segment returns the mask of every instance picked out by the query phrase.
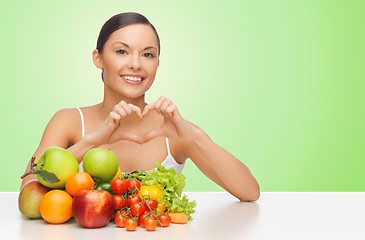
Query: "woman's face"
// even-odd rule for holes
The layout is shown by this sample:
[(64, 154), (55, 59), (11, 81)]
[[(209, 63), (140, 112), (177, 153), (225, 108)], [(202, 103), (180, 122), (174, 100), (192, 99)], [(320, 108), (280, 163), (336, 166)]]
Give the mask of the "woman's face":
[(136, 98), (142, 96), (150, 87), (154, 81), (157, 69), (159, 65), (158, 50), (158, 42), (156, 34), (150, 26), (145, 24), (132, 24), (119, 29), (111, 34), (105, 44), (102, 52), (99, 56), (99, 66), (103, 71), (104, 82), (108, 88), (120, 95), (130, 98)]

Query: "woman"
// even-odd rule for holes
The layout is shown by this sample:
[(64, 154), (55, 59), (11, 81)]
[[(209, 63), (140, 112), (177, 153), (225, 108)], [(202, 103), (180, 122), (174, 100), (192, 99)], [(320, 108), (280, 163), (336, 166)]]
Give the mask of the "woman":
[[(39, 146), (34, 154), (37, 160), (49, 146), (58, 146), (66, 149), (74, 155), (80, 164), (81, 172), (83, 156), (91, 149), (97, 147), (109, 148), (116, 154), (119, 160), (119, 165), (122, 171), (147, 170), (154, 168), (154, 163), (163, 159), (162, 164), (167, 168), (174, 168), (177, 172), (181, 172), (187, 158), (191, 159), (200, 170), (209, 178), (236, 197), (241, 201), (255, 201), (259, 198), (260, 192), (258, 183), (244, 164), (225, 150), (215, 144), (203, 130), (183, 118), (176, 107), (170, 99), (161, 97), (155, 102), (149, 104), (145, 103), (145, 94), (154, 81), (156, 72), (159, 65), (160, 43), (158, 35), (152, 24), (143, 16), (137, 13), (123, 13), (114, 16), (107, 21), (101, 29), (97, 43), (97, 47), (93, 52), (93, 60), (96, 67), (102, 70), (102, 77), (104, 84), (104, 98), (102, 102), (96, 105), (82, 108), (62, 109), (55, 114), (46, 127)], [(35, 175), (30, 175), (23, 179), (22, 186), (33, 179)], [(29, 163), (27, 169), (31, 168)]]

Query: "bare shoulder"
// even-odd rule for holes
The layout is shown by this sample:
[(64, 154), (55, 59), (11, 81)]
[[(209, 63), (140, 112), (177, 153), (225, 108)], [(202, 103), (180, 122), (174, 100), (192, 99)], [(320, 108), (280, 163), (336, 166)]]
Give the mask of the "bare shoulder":
[(57, 128), (67, 135), (70, 142), (75, 142), (81, 135), (81, 119), (80, 114), (76, 108), (64, 108), (57, 111), (52, 118), (47, 127)]
[(66, 125), (69, 127), (75, 125), (75, 124), (77, 121), (77, 119), (80, 123), (80, 115), (77, 109), (75, 108), (65, 108), (58, 110), (54, 115), (51, 120), (51, 122), (55, 122), (60, 123), (65, 126)]
[(79, 114), (77, 109), (75, 108), (65, 108), (58, 110), (54, 115), (55, 118), (74, 118)]

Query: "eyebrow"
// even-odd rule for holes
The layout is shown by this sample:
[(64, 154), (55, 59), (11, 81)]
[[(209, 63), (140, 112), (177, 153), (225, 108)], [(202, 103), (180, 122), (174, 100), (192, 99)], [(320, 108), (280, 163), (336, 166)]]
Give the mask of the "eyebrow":
[[(131, 47), (127, 44), (122, 42), (116, 42), (112, 45), (118, 44), (116, 43), (120, 43), (124, 45), (129, 48)], [(143, 49), (145, 50), (152, 49), (153, 48), (157, 50), (157, 48), (152, 46), (150, 46)]]

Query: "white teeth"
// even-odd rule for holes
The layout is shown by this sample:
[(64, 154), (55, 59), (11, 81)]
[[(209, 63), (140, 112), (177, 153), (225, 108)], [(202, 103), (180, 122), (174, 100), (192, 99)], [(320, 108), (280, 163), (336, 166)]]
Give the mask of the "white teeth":
[(124, 79), (125, 79), (137, 82), (142, 81), (142, 78), (140, 78), (129, 76), (120, 76)]

